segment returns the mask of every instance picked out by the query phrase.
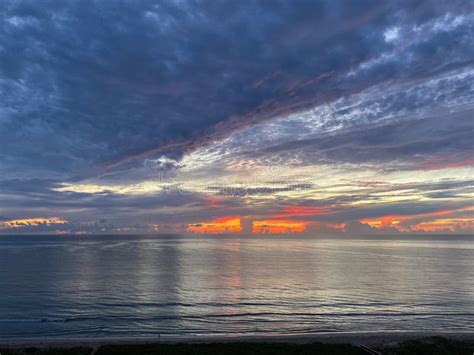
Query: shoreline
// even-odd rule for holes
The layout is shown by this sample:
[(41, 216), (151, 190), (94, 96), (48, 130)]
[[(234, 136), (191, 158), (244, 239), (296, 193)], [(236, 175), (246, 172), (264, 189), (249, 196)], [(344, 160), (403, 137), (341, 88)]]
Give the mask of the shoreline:
[(0, 355), (130, 355), (137, 354), (156, 355), (160, 354), (179, 355), (205, 355), (209, 354), (232, 355), (258, 354), (263, 355), (309, 354), (362, 355), (367, 354), (378, 355), (423, 354), (463, 354), (470, 355), (474, 354), (474, 332), (371, 332), (331, 333), (271, 335), (239, 335), (168, 337), (81, 338), (39, 339), (28, 338), (20, 339), (0, 340)]
[(266, 335), (262, 334), (240, 335), (242, 334), (202, 335), (181, 336), (167, 335), (155, 337), (84, 337), (50, 338), (39, 337), (0, 339), (0, 347), (46, 346), (89, 346), (168, 343), (175, 344), (222, 343), (277, 343), (306, 344), (315, 342), (328, 343), (338, 343), (361, 344), (366, 345), (392, 343), (408, 340), (413, 340), (438, 337), (460, 341), (474, 341), (474, 331), (446, 332), (395, 331), (388, 332), (368, 331), (364, 332), (327, 332), (303, 334), (280, 334), (274, 333)]

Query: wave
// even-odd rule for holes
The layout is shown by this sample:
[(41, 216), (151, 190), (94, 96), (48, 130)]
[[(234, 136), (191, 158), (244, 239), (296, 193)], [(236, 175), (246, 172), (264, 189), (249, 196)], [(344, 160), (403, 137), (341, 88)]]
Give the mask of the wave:
[(52, 317), (49, 317), (45, 318), (22, 318), (0, 319), (0, 324), (3, 323), (32, 323), (51, 322), (67, 322), (72, 320), (75, 318), (62, 318)]
[(12, 318), (0, 319), (0, 324), (11, 323), (57, 323), (89, 321), (116, 321), (139, 322), (174, 320), (204, 320), (226, 318), (246, 318), (250, 320), (253, 318), (264, 317), (270, 318), (269, 321), (281, 321), (281, 317), (295, 317), (308, 318), (313, 317), (322, 318), (345, 317), (361, 317), (365, 318), (384, 317), (474, 317), (474, 313), (449, 313), (444, 312), (436, 313), (421, 313), (407, 312), (403, 313), (395, 312), (371, 313), (297, 313), (272, 312), (246, 312), (240, 313), (226, 314), (228, 313), (216, 314), (182, 315), (168, 315), (147, 317), (125, 316), (77, 317), (55, 317), (33, 318)]

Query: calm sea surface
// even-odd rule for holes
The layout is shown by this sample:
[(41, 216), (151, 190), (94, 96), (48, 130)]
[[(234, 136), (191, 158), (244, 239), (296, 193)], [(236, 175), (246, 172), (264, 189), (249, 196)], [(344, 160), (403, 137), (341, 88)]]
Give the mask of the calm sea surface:
[(29, 337), (96, 337), (243, 334), (256, 334), (408, 330), (421, 331), (474, 331), (474, 237), (413, 237), (345, 238), (334, 239), (281, 237), (237, 237), (119, 236), (57, 237), (38, 236), (34, 237), (0, 237), (0, 338)]

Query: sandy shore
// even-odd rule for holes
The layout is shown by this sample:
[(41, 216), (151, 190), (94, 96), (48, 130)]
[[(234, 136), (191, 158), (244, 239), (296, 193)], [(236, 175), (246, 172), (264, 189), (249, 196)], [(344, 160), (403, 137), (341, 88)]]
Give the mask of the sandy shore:
[(234, 335), (230, 334), (226, 335), (206, 335), (184, 336), (172, 336), (168, 335), (156, 337), (116, 337), (82, 338), (26, 338), (0, 339), (0, 345), (20, 346), (35, 345), (57, 346), (66, 345), (89, 345), (118, 344), (174, 343), (215, 343), (238, 342), (261, 342), (310, 343), (314, 342), (345, 343), (355, 343), (366, 344), (398, 342), (406, 340), (417, 339), (432, 337), (442, 337), (459, 341), (474, 340), (474, 332), (417, 332), (396, 331), (394, 332), (336, 332), (304, 334)]
[[(452, 352), (453, 346), (461, 349), (459, 353), (472, 355), (474, 348), (474, 332), (441, 332), (437, 333), (415, 332), (353, 332), (351, 333), (322, 333), (298, 335), (281, 334), (263, 335), (229, 335), (207, 336), (168, 336), (140, 338), (135, 337), (105, 338), (87, 338), (37, 339), (33, 338), (25, 339), (0, 339), (0, 352), (7, 354), (50, 354), (57, 354), (57, 350), (64, 349), (64, 354), (138, 354), (147, 349), (146, 354), (180, 354), (188, 353), (186, 349), (194, 344), (193, 353), (218, 352), (222, 354), (234, 354), (237, 347), (242, 354), (258, 352), (267, 353), (265, 349), (272, 345), (283, 344), (288, 344), (276, 352), (272, 349), (271, 353), (283, 354), (291, 349), (292, 353), (300, 353), (294, 349), (299, 349), (303, 352), (311, 350), (325, 353), (325, 349), (333, 354), (348, 353), (391, 354), (390, 349), (396, 349), (400, 350), (402, 345), (407, 344), (414, 346), (418, 349), (426, 346), (437, 349), (441, 349), (440, 354), (448, 354)], [(411, 351), (405, 351), (406, 355)]]

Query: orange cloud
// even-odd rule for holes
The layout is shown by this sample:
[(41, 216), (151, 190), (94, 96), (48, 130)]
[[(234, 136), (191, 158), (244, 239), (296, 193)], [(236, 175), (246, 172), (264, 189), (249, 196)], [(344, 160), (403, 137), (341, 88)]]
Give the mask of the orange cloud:
[(309, 222), (296, 221), (286, 220), (262, 220), (258, 221), (254, 221), (252, 227), (252, 232), (255, 234), (274, 234), (297, 233), (301, 233), (305, 231)]
[(187, 231), (191, 233), (202, 234), (208, 234), (231, 233), (238, 233), (242, 232), (242, 228), (241, 223), (240, 216), (230, 216), (226, 217), (218, 218), (212, 221), (196, 223), (192, 224), (188, 224)]
[(51, 217), (47, 218), (40, 218), (20, 219), (12, 220), (1, 222), (0, 226), (8, 228), (17, 228), (35, 226), (46, 225), (67, 224), (68, 222), (62, 218), (56, 217)]
[[(453, 217), (449, 218), (449, 215), (461, 212), (468, 212), (474, 210), (474, 207), (469, 207), (458, 210), (441, 210), (428, 213), (402, 216), (403, 215), (388, 215), (370, 219), (360, 219), (360, 223), (368, 225), (373, 228), (379, 229), (390, 228), (394, 228), (401, 232), (420, 231), (430, 232), (443, 231), (454, 231), (457, 229), (472, 229), (474, 224), (474, 218), (470, 217), (463, 217), (459, 218)], [(426, 221), (420, 221), (420, 219), (426, 219)], [(444, 216), (447, 218), (436, 218)]]
[(436, 219), (431, 221), (423, 222), (417, 224), (412, 226), (412, 230), (417, 231), (431, 232), (444, 231), (454, 232), (458, 229), (474, 232), (474, 218), (447, 218), (445, 219)]
[(400, 222), (407, 219), (409, 217), (403, 216), (388, 215), (386, 216), (381, 217), (374, 219), (364, 219), (360, 220), (360, 223), (366, 224), (373, 228), (378, 228), (376, 229), (391, 227), (398, 227), (400, 226)]

